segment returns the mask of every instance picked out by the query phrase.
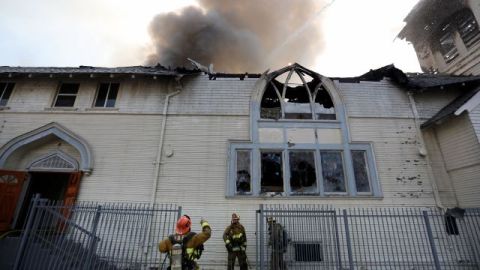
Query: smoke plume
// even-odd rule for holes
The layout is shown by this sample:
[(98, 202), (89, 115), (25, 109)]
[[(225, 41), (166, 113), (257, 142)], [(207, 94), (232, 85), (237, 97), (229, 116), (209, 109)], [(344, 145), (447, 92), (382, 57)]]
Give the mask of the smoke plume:
[(145, 64), (152, 65), (159, 63), (165, 66), (178, 67), (190, 67), (187, 57), (207, 66), (212, 62), (216, 71), (225, 72), (261, 72), (268, 68), (276, 68), (285, 66), (289, 63), (296, 62), (306, 66), (313, 65), (316, 56), (322, 50), (323, 44), (318, 17), (325, 3), (323, 0), (244, 0), (240, 1), (228, 0), (199, 0), (200, 8), (192, 6), (185, 8), (178, 13), (158, 14), (152, 21), (149, 29), (154, 47), (154, 53), (149, 56)]

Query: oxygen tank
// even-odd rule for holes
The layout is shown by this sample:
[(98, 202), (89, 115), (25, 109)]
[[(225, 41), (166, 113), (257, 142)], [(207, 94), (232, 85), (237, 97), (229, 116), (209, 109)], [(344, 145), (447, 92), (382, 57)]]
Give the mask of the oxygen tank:
[(180, 244), (176, 244), (174, 245), (173, 245), (171, 253), (171, 270), (182, 270), (182, 247)]

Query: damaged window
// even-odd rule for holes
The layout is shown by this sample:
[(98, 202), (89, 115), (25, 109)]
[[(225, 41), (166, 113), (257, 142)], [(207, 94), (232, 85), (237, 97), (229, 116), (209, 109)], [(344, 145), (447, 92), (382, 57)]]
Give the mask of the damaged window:
[(288, 87), (286, 93), (284, 100), (285, 104), (285, 119), (312, 119), (311, 107), (310, 102), (309, 95), (306, 89), (302, 86), (298, 86), (294, 88)]
[(62, 83), (56, 97), (54, 104), (54, 107), (73, 107), (75, 102), (79, 87), (79, 83)]
[(341, 151), (321, 151), (321, 157), (322, 171), (324, 183), (324, 192), (346, 192), (343, 164), (343, 159)]
[(362, 150), (354, 150), (352, 151), (351, 151), (354, 170), (354, 172), (356, 187), (357, 192), (361, 193), (363, 192), (368, 193), (372, 190), (370, 190), (370, 185), (368, 171), (366, 151)]
[(300, 67), (293, 67), (277, 74), (268, 82), (261, 102), (261, 110), (260, 114), (262, 119), (298, 119), (335, 120), (336, 116), (333, 102), (328, 92), (323, 86), (319, 75), (305, 70)]
[(237, 171), (236, 182), (236, 190), (237, 194), (243, 194), (251, 192), (251, 174), (250, 165), (251, 155), (251, 151), (247, 150), (237, 150), (236, 152), (237, 158), (237, 162), (236, 167)]
[(291, 191), (297, 193), (316, 193), (317, 189), (316, 178), (314, 151), (293, 151), (289, 153), (290, 177), (290, 181)]
[(105, 108), (110, 107), (114, 107), (115, 105), (116, 100), (119, 87), (119, 83), (101, 83), (98, 90), (96, 99), (95, 103), (95, 107), (103, 107)]
[(283, 192), (284, 190), (283, 186), (282, 159), (282, 151), (261, 151), (261, 193), (272, 192)]
[(315, 101), (314, 105), (316, 117), (316, 119), (323, 120), (335, 120), (336, 118), (335, 110), (332, 99), (331, 98), (327, 91), (326, 91), (322, 85), (321, 85), (319, 89), (316, 91), (315, 96)]
[(474, 16), (470, 10), (467, 9), (460, 12), (458, 16), (458, 31), (463, 42), (467, 48), (469, 48), (480, 40), (480, 31), (477, 22)]
[(443, 27), (441, 31), (441, 35), (439, 40), (440, 44), (440, 49), (446, 63), (449, 63), (455, 59), (458, 55), (458, 51), (456, 46), (455, 45), (455, 35), (450, 24), (448, 24)]
[(280, 98), (276, 91), (275, 86), (272, 81), (272, 83), (270, 83), (265, 92), (262, 99), (261, 104), (261, 118), (266, 119), (279, 119), (282, 117), (281, 114), (281, 109)]
[(6, 106), (10, 96), (12, 92), (14, 87), (14, 83), (0, 83), (0, 106)]

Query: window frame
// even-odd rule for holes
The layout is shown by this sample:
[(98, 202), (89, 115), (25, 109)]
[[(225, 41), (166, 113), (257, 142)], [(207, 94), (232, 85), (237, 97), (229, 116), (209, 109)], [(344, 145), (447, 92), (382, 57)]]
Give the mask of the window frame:
[[(116, 108), (118, 97), (118, 95), (120, 91), (120, 85), (122, 85), (118, 82), (100, 82), (97, 87), (97, 89), (95, 93), (95, 97), (93, 101), (92, 108), (99, 109), (112, 109)], [(105, 106), (107, 105), (112, 84), (118, 84), (118, 87), (116, 95), (115, 100), (114, 106), (110, 107)], [(96, 106), (97, 101), (100, 93), (101, 86), (105, 84), (108, 84), (108, 87), (107, 92), (105, 97), (105, 101), (103, 102), (103, 106)]]
[[(5, 87), (2, 89), (0, 89), (0, 107), (2, 108), (7, 107), (9, 101), (14, 91), (15, 87), (15, 82), (2, 81), (1, 84), (5, 84)], [(4, 96), (9, 85), (12, 85), (12, 88), (6, 101), (4, 105), (1, 105), (2, 100), (4, 100)]]
[[(75, 104), (77, 100), (78, 93), (80, 89), (80, 83), (76, 82), (60, 82), (57, 89), (52, 105), (52, 108), (75, 108)], [(75, 98), (74, 102), (73, 102), (72, 106), (56, 106), (56, 104), (60, 95), (63, 96), (74, 96)], [(65, 84), (73, 84), (78, 85), (77, 90), (75, 94), (60, 94), (60, 92), (62, 88), (63, 85), (67, 85)]]
[[(282, 197), (296, 198), (329, 197), (383, 197), (376, 172), (376, 164), (371, 143), (351, 143), (348, 151), (365, 151), (368, 174), (368, 178), (370, 187), (370, 192), (360, 192), (356, 191), (356, 182), (353, 174), (353, 179), (349, 178), (345, 152), (343, 145), (327, 144), (302, 144), (297, 146), (287, 147), (282, 144), (254, 144), (244, 141), (229, 141), (230, 147), (229, 169), (227, 185), (227, 197), (270, 197), (274, 192), (261, 193), (261, 152), (269, 151), (276, 152), (282, 152), (282, 162), (283, 188)], [(290, 174), (290, 161), (289, 152), (309, 151), (314, 153), (317, 191), (314, 193), (309, 193), (303, 194), (291, 191)], [(324, 188), (323, 169), (321, 163), (320, 151), (340, 151), (342, 154), (344, 177), (346, 192), (326, 192)], [(236, 188), (237, 159), (236, 158), (236, 151), (242, 151), (250, 150), (250, 180), (251, 192), (238, 195)], [(353, 163), (351, 169), (353, 172)]]
[[(301, 198), (328, 198), (333, 197), (356, 198), (379, 198), (383, 197), (377, 171), (372, 142), (351, 142), (347, 122), (346, 111), (333, 81), (296, 64), (287, 67), (260, 78), (255, 92), (250, 103), (250, 140), (229, 140), (227, 180), (226, 189), (226, 196), (234, 198), (246, 197), (250, 198), (255, 197), (265, 198), (276, 197), (296, 199)], [(335, 110), (336, 120), (322, 119), (267, 119), (261, 118), (261, 108), (262, 99), (270, 81), (276, 78), (281, 73), (289, 73), (291, 69), (297, 69), (310, 76), (316, 76), (324, 89), (329, 94)], [(291, 193), (289, 158), (289, 152), (294, 150), (314, 151), (317, 188), (317, 194), (295, 194)], [(284, 191), (279, 194), (261, 194), (261, 150), (283, 151), (282, 162)], [(346, 192), (324, 192), (324, 186), (320, 154), (320, 150), (337, 150), (343, 152), (343, 164)], [(234, 152), (238, 149), (251, 149), (251, 157), (250, 162), (252, 195), (236, 195), (236, 156)], [(351, 150), (366, 150), (367, 166), (370, 173), (368, 176), (371, 189), (370, 193), (356, 192), (356, 186), (353, 163), (351, 154)], [(309, 129), (314, 130), (316, 136), (307, 143), (289, 142), (287, 136), (288, 129)], [(277, 130), (275, 142), (260, 141), (260, 132), (261, 128), (273, 128)], [(319, 138), (318, 133), (320, 129), (334, 130), (340, 134), (338, 138), (331, 140)]]

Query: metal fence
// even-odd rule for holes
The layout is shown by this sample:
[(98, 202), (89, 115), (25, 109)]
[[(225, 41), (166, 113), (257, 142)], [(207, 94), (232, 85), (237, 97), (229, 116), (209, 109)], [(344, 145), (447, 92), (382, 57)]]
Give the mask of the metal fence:
[(276, 270), (291, 269), (480, 269), (480, 209), (471, 209), (448, 212), (436, 209), (416, 208), (378, 208), (336, 209), (327, 206), (311, 205), (261, 205), (257, 213), (256, 231), (257, 235), (256, 251), (257, 255), (257, 269), (272, 269)]
[(37, 197), (32, 200), (31, 205), (15, 262), (14, 269), (136, 269), (165, 268), (169, 265), (164, 256), (157, 251), (157, 242), (173, 232), (173, 225), (181, 213), (181, 208), (173, 204), (166, 204), (151, 206), (147, 204), (133, 203), (92, 203), (86, 202), (73, 205), (66, 205), (61, 202), (53, 202)]

